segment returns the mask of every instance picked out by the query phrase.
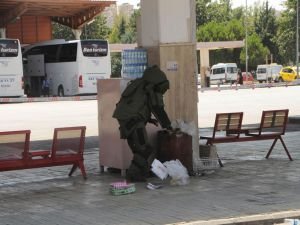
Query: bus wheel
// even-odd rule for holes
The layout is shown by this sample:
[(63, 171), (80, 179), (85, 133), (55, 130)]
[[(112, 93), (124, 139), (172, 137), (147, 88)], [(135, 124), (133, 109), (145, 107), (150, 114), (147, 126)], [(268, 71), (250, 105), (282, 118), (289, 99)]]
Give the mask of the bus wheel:
[(58, 95), (59, 97), (63, 97), (64, 95), (64, 91), (63, 86), (59, 86), (58, 89)]

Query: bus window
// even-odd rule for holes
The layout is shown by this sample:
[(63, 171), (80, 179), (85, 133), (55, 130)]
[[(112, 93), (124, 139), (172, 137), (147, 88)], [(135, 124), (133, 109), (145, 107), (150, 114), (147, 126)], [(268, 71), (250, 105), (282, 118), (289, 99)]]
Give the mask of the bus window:
[(57, 58), (58, 53), (58, 49), (59, 45), (51, 45), (47, 46), (43, 46), (43, 50), (45, 59), (45, 63), (54, 63), (58, 61), (58, 56)]
[(61, 45), (61, 48), (59, 56), (59, 62), (75, 62), (77, 57), (77, 43), (71, 43), (69, 44), (65, 44)]

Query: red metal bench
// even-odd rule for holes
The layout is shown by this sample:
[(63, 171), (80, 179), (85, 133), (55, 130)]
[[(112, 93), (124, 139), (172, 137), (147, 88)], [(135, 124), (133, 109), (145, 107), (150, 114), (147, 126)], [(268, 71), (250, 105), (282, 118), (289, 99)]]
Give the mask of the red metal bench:
[(79, 127), (74, 127), (54, 128), (54, 135), (51, 150), (47, 150), (29, 151), (30, 132), (29, 130), (23, 131), (0, 132), (0, 171), (16, 170), (23, 169), (46, 167), (66, 165), (73, 165), (73, 166), (69, 174), (70, 177), (78, 167), (80, 169), (83, 177), (86, 179), (86, 174), (83, 162), (84, 161), (83, 156), (86, 126), (81, 126)]
[[(200, 139), (205, 139), (207, 140), (206, 145), (212, 145), (218, 143), (222, 143), (233, 142), (239, 139), (242, 122), (243, 114), (243, 112), (232, 112), (230, 113), (217, 113), (216, 115), (214, 127), (213, 131), (212, 136), (200, 136)], [(221, 167), (223, 167), (223, 165), (217, 153), (218, 160)]]
[(29, 148), (30, 134), (30, 130), (19, 130), (21, 131), (16, 131), (0, 132), (0, 171), (6, 171), (18, 169), (22, 169), (22, 168), (26, 167), (28, 159)]
[[(206, 139), (206, 145), (211, 145), (219, 143), (240, 142), (249, 141), (270, 140), (274, 140), (266, 156), (268, 159), (278, 139), (280, 140), (288, 157), (291, 161), (293, 160), (282, 138), (285, 133), (288, 117), (289, 109), (283, 109), (281, 110), (271, 110), (263, 111), (262, 114), (260, 124), (258, 127), (241, 127), (242, 123), (243, 113), (240, 112), (236, 113), (222, 113), (216, 114), (215, 124), (212, 136), (200, 136), (200, 139)], [(223, 134), (221, 136), (215, 135), (220, 132)], [(219, 157), (220, 166), (224, 166), (223, 165)]]

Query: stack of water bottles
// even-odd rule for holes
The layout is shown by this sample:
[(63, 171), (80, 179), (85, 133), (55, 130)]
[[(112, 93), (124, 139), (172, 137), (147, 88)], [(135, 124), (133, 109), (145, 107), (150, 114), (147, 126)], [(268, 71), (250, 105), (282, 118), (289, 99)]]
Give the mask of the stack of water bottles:
[(142, 77), (143, 73), (147, 66), (147, 51), (144, 49), (127, 49), (122, 51), (122, 77), (125, 78), (130, 79), (134, 79)]
[(300, 225), (300, 220), (298, 219), (284, 219), (284, 223), (277, 224), (280, 225)]

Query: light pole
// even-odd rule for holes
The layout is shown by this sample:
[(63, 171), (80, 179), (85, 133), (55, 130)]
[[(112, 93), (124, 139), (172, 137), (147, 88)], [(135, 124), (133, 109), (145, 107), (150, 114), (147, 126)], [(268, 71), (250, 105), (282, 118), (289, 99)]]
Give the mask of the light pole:
[(299, 30), (298, 32), (299, 26), (299, 0), (297, 0), (297, 4), (296, 8), (297, 6), (296, 10), (297, 16), (296, 27), (297, 25), (296, 30), (296, 58), (297, 74), (297, 78), (299, 78)]
[(245, 31), (246, 29), (245, 36), (245, 46), (246, 62), (246, 78), (248, 74), (248, 45), (247, 41), (248, 37), (247, 24), (247, 0), (246, 1), (246, 9), (245, 24)]

